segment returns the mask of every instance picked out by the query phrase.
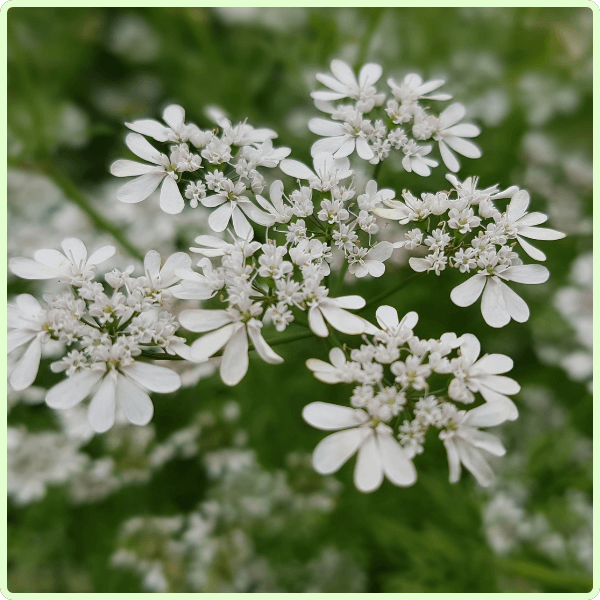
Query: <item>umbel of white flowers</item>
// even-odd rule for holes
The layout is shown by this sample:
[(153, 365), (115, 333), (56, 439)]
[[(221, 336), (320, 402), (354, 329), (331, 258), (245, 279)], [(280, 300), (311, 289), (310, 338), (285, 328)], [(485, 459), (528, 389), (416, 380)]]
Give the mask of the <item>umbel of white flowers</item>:
[[(526, 240), (554, 240), (564, 234), (538, 226), (548, 218), (540, 212), (528, 212), (530, 196), (515, 186), (502, 191), (495, 186), (477, 190), (477, 177), (461, 180), (447, 174), (452, 190), (417, 195), (379, 187), (375, 178), (357, 188), (349, 156), (377, 164), (398, 150), (405, 170), (426, 176), (437, 162), (428, 156), (433, 146), (416, 143), (433, 138), (448, 169), (460, 168), (454, 152), (475, 159), (481, 152), (468, 139), (480, 133), (474, 125), (459, 123), (466, 111), (460, 104), (452, 104), (436, 117), (418, 102), (447, 101), (451, 96), (437, 91), (443, 80), (426, 82), (412, 73), (399, 84), (388, 78), (393, 99), (375, 89), (383, 70), (370, 62), (355, 75), (347, 64), (334, 59), (330, 74), (319, 74), (316, 79), (329, 89), (312, 92), (316, 106), (331, 118), (311, 120), (308, 127), (323, 138), (312, 147), (312, 166), (288, 158), (289, 148), (273, 148), (274, 131), (231, 121), (211, 111), (219, 129), (202, 129), (186, 121), (183, 108), (173, 104), (164, 110), (164, 123), (146, 118), (126, 124), (132, 131), (125, 140), (130, 150), (150, 165), (120, 159), (111, 166), (113, 175), (136, 177), (118, 190), (117, 199), (134, 204), (147, 198), (160, 185), (160, 206), (166, 213), (181, 213), (188, 201), (191, 208), (204, 206), (202, 230), (211, 229), (216, 235), (199, 234), (190, 250), (201, 257), (195, 266), (188, 254), (177, 252), (164, 262), (152, 249), (145, 255), (143, 275), (133, 277), (134, 267), (105, 273), (106, 286), (96, 279), (96, 268), (115, 254), (112, 245), (88, 255), (84, 243), (74, 238), (64, 239), (61, 252), (52, 249), (38, 250), (33, 259), (13, 258), (8, 265), (14, 274), (27, 279), (57, 279), (69, 287), (64, 293), (47, 298), (45, 307), (29, 294), (19, 295), (9, 307), (8, 350), (14, 360), (9, 384), (18, 391), (35, 382), (44, 341), (61, 341), (65, 354), (51, 368), (67, 377), (47, 392), (46, 402), (53, 408), (68, 408), (91, 396), (88, 412), (93, 429), (101, 433), (111, 427), (119, 410), (135, 425), (150, 421), (154, 408), (147, 392), (171, 393), (182, 385), (176, 372), (154, 361), (215, 362), (225, 385), (237, 385), (248, 371), (250, 346), (268, 364), (283, 362), (272, 346), (292, 323), (318, 337), (329, 338), (333, 330), (349, 336), (362, 335), (360, 348), (334, 347), (329, 364), (314, 358), (306, 364), (325, 383), (355, 383), (349, 407), (313, 402), (302, 413), (308, 424), (333, 432), (316, 447), (313, 466), (321, 473), (333, 473), (356, 452), (355, 484), (362, 492), (376, 489), (385, 477), (395, 485), (410, 486), (417, 480), (413, 459), (423, 451), (428, 428), (437, 428), (448, 453), (451, 481), (458, 480), (462, 464), (484, 486), (494, 479), (485, 456), (505, 453), (496, 437), (480, 429), (518, 418), (517, 408), (510, 398), (520, 387), (504, 374), (512, 368), (512, 360), (502, 355), (480, 355), (479, 342), (470, 334), (445, 333), (439, 340), (421, 340), (412, 333), (419, 317), (412, 312), (400, 320), (394, 308), (382, 305), (377, 311), (377, 327), (356, 313), (367, 305), (361, 295), (337, 295), (328, 284), (333, 264), (339, 271), (335, 277), (382, 277), (393, 251), (414, 253), (408, 264), (418, 274), (455, 269), (467, 279), (452, 291), (451, 300), (459, 306), (471, 306), (480, 296), (482, 317), (492, 328), (529, 319), (529, 307), (506, 283), (545, 283), (550, 272), (542, 265), (522, 263), (516, 244), (534, 261), (545, 261), (545, 254)], [(278, 166), (291, 180), (267, 182), (263, 173)], [(386, 227), (386, 240), (377, 239), (384, 221), (394, 221), (405, 230)], [(187, 340), (177, 335), (179, 324), (191, 333)], [(264, 337), (265, 328), (276, 331)]]

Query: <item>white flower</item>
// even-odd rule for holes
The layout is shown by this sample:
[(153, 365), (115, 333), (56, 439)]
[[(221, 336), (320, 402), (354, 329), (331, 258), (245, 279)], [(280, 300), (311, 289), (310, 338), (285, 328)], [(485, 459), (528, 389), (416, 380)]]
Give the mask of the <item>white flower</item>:
[(185, 203), (177, 184), (177, 165), (172, 163), (170, 158), (156, 150), (143, 136), (137, 133), (127, 134), (126, 143), (130, 150), (139, 157), (151, 163), (150, 165), (122, 159), (115, 161), (111, 166), (110, 171), (112, 175), (119, 177), (126, 177), (137, 176), (136, 178), (120, 187), (117, 192), (117, 200), (126, 203), (138, 203), (149, 197), (162, 181), (160, 200), (160, 206), (163, 211), (169, 214), (178, 214), (183, 210)]
[(323, 101), (334, 101), (349, 97), (362, 103), (361, 107), (366, 113), (376, 105), (383, 103), (384, 95), (376, 95), (374, 85), (380, 78), (382, 74), (382, 67), (374, 63), (364, 64), (359, 73), (358, 82), (349, 64), (335, 58), (330, 65), (333, 76), (320, 73), (316, 75), (317, 80), (328, 87), (331, 91), (311, 91), (311, 97), (316, 100)]
[(332, 384), (343, 382), (351, 382), (356, 380), (356, 376), (360, 371), (360, 366), (356, 363), (347, 363), (344, 353), (340, 347), (330, 349), (329, 356), (331, 364), (318, 359), (308, 359), (306, 362), (308, 369), (311, 370), (316, 378), (323, 382)]
[(452, 99), (451, 95), (446, 93), (430, 94), (433, 91), (442, 86), (445, 82), (444, 80), (433, 80), (423, 83), (422, 77), (413, 73), (405, 76), (403, 80), (399, 85), (390, 77), (387, 82), (391, 89), (393, 94), (397, 101), (403, 104), (412, 104), (420, 99), (431, 100), (438, 100), (442, 101)]
[(308, 313), (308, 319), (310, 328), (318, 337), (328, 337), (329, 334), (325, 320), (335, 329), (343, 333), (351, 335), (358, 335), (366, 332), (370, 324), (364, 319), (345, 310), (348, 309), (356, 310), (365, 307), (365, 301), (362, 297), (355, 295), (334, 298), (325, 297), (319, 298), (307, 298), (307, 305), (310, 307)]
[(248, 354), (248, 337), (261, 358), (269, 364), (277, 364), (284, 362), (282, 358), (274, 352), (264, 339), (261, 332), (262, 324), (253, 313), (260, 312), (260, 306), (256, 311), (256, 305), (249, 306), (246, 311), (242, 312), (235, 309), (223, 310), (207, 310), (201, 309), (184, 311), (179, 315), (180, 323), (189, 331), (205, 333), (210, 332), (194, 341), (192, 345), (192, 358), (198, 362), (203, 362), (225, 346), (220, 369), (221, 378), (226, 385), (233, 386), (238, 384), (247, 373), (249, 361)]
[(151, 137), (160, 142), (185, 142), (190, 139), (194, 143), (195, 136), (201, 133), (197, 126), (192, 124), (188, 125), (184, 125), (185, 115), (185, 111), (180, 105), (168, 105), (163, 112), (163, 118), (167, 126), (153, 119), (143, 119), (124, 124), (133, 131)]
[(330, 190), (334, 187), (338, 186), (339, 182), (351, 176), (354, 172), (349, 169), (349, 161), (346, 157), (335, 160), (331, 153), (322, 153), (313, 156), (314, 172), (304, 164), (295, 160), (287, 159), (281, 162), (280, 169), (286, 174), (301, 180), (308, 180), (310, 187), (317, 190), (325, 192)]
[(203, 248), (190, 247), (190, 251), (200, 254), (209, 258), (223, 256), (231, 253), (235, 250), (239, 250), (243, 253), (244, 257), (248, 257), (254, 254), (263, 245), (259, 242), (252, 242), (245, 239), (235, 239), (233, 244), (229, 243), (222, 239), (214, 236), (202, 235), (195, 238), (195, 242), (206, 247)]
[(10, 353), (24, 345), (29, 344), (24, 353), (19, 359), (10, 373), (9, 381), (13, 389), (18, 391), (26, 389), (32, 385), (38, 373), (41, 355), (41, 344), (49, 338), (49, 334), (45, 326), (47, 318), (46, 313), (36, 299), (27, 293), (15, 297), (16, 306), (9, 304), (7, 308), (7, 323), (8, 327), (7, 344), (7, 352)]
[(235, 233), (243, 239), (251, 239), (254, 234), (253, 229), (246, 217), (246, 215), (253, 221), (261, 225), (268, 226), (274, 224), (274, 217), (264, 212), (254, 205), (246, 196), (242, 195), (246, 189), (245, 185), (241, 182), (235, 184), (230, 180), (225, 180), (221, 186), (221, 191), (216, 194), (199, 200), (204, 207), (220, 207), (212, 212), (207, 223), (214, 232), (223, 232), (232, 219)]
[(252, 162), (256, 166), (260, 166), (268, 168), (274, 168), (291, 153), (291, 149), (286, 147), (274, 148), (273, 143), (271, 139), (266, 139), (262, 144), (256, 143), (252, 146), (244, 146), (242, 153), (243, 157)]
[(260, 195), (256, 195), (257, 203), (274, 218), (276, 223), (288, 223), (294, 214), (293, 208), (290, 206), (285, 204), (283, 200), (283, 192), (284, 188), (283, 183), (279, 180), (274, 181), (270, 187), (270, 203)]
[(514, 420), (519, 417), (517, 407), (507, 395), (512, 395), (520, 392), (520, 387), (516, 381), (508, 377), (500, 375), (509, 371), (513, 368), (513, 362), (510, 357), (500, 354), (486, 354), (478, 359), (480, 352), (480, 344), (477, 338), (471, 334), (465, 334), (459, 338), (461, 356), (451, 360), (451, 368), (455, 377), (449, 385), (449, 396), (454, 400), (467, 403), (474, 402), (473, 392), (479, 392), (487, 402), (493, 402), (505, 406), (506, 420)]
[(377, 182), (374, 180), (370, 180), (365, 187), (365, 193), (358, 196), (357, 201), (359, 208), (366, 211), (372, 210), (376, 206), (380, 204), (385, 199), (389, 200), (395, 198), (395, 190), (385, 188), (378, 190), (377, 187)]
[(501, 280), (504, 280), (527, 284), (540, 284), (546, 282), (549, 276), (549, 271), (541, 265), (518, 265), (509, 267), (502, 271), (498, 268), (487, 270), (482, 270), (452, 290), (450, 298), (457, 306), (466, 307), (472, 305), (483, 294), (481, 305), (482, 316), (489, 326), (499, 328), (509, 323), (511, 318), (518, 322), (526, 322), (529, 317), (529, 309), (523, 299)]
[[(370, 249), (364, 255), (356, 254), (349, 254), (347, 258), (349, 263), (349, 272), (353, 274), (358, 278), (362, 278), (369, 274), (374, 277), (381, 277), (385, 271), (384, 261), (391, 257), (394, 247), (392, 243), (385, 241), (381, 241)], [(366, 250), (359, 248), (357, 250)]]
[(51, 388), (46, 397), (46, 402), (51, 408), (64, 409), (74, 406), (90, 395), (99, 383), (100, 384), (92, 399), (88, 408), (88, 417), (91, 427), (97, 432), (101, 433), (110, 429), (114, 423), (117, 402), (129, 422), (138, 425), (145, 425), (151, 420), (153, 413), (153, 403), (144, 389), (159, 393), (172, 393), (181, 387), (179, 375), (169, 369), (151, 364), (138, 362), (134, 362), (130, 365), (113, 368), (96, 364), (99, 368), (85, 369), (80, 371)]
[(161, 255), (157, 252), (151, 249), (146, 255), (144, 259), (144, 272), (149, 281), (150, 287), (154, 294), (163, 290), (168, 290), (173, 293), (179, 288), (174, 286), (182, 279), (182, 275), (187, 271), (191, 272), (191, 259), (187, 254), (180, 252), (174, 254), (169, 257), (161, 269)]
[(474, 475), (480, 485), (487, 487), (494, 482), (495, 476), (481, 451), (484, 451), (496, 456), (501, 456), (505, 454), (505, 450), (500, 441), (495, 435), (478, 430), (479, 427), (487, 427), (499, 425), (509, 418), (506, 405), (495, 403), (487, 403), (467, 412), (461, 411), (457, 412), (455, 416), (449, 420), (449, 427), (440, 433), (440, 439), (442, 439), (447, 452), (449, 465), (449, 478), (451, 483), (455, 483), (460, 479), (461, 469), (461, 463)]
[(537, 212), (527, 213), (527, 209), (530, 201), (530, 196), (525, 190), (521, 190), (513, 195), (506, 212), (507, 225), (507, 232), (514, 235), (523, 249), (533, 260), (546, 261), (546, 255), (541, 251), (523, 239), (524, 238), (539, 240), (555, 240), (564, 238), (565, 234), (555, 230), (547, 228), (534, 227), (543, 223), (548, 219), (547, 215)]
[(109, 245), (99, 248), (88, 258), (86, 248), (82, 241), (76, 238), (66, 238), (60, 243), (65, 254), (53, 249), (39, 249), (34, 254), (34, 260), (23, 258), (12, 258), (9, 262), (9, 267), (14, 274), (25, 279), (58, 279), (62, 282), (79, 287), (85, 282), (93, 279), (95, 272), (95, 267), (112, 257), (115, 252), (115, 247)]
[(309, 130), (317, 135), (323, 136), (325, 139), (317, 141), (311, 148), (311, 155), (316, 156), (321, 153), (332, 153), (335, 158), (346, 157), (353, 153), (355, 149), (360, 158), (364, 160), (370, 160), (374, 158), (374, 154), (366, 139), (373, 133), (373, 127), (370, 121), (363, 118), (363, 114), (357, 111), (343, 123), (317, 118), (311, 119), (308, 124)]
[(439, 115), (437, 130), (434, 135), (434, 139), (439, 142), (440, 153), (445, 164), (451, 171), (456, 172), (460, 169), (460, 164), (456, 156), (452, 153), (451, 149), (462, 155), (473, 159), (480, 158), (482, 154), (480, 149), (474, 144), (464, 139), (478, 136), (480, 132), (479, 128), (471, 124), (456, 124), (466, 115), (466, 110), (464, 106), (458, 103), (454, 103), (447, 108)]
[(403, 168), (408, 172), (414, 172), (421, 176), (429, 176), (431, 172), (430, 167), (434, 167), (438, 165), (438, 161), (426, 157), (431, 151), (432, 145), (418, 146), (414, 140), (410, 140), (402, 149), (405, 155), (402, 161)]
[(358, 450), (358, 456), (354, 473), (354, 483), (361, 492), (371, 492), (379, 488), (385, 475), (395, 486), (410, 486), (416, 482), (416, 471), (412, 462), (400, 445), (393, 437), (391, 428), (381, 423), (374, 427), (368, 414), (363, 410), (320, 402), (313, 402), (303, 409), (302, 416), (307, 423), (316, 428), (327, 431), (337, 431), (322, 440), (315, 449), (313, 455), (313, 465), (316, 471), (322, 474), (336, 473)]
[(399, 346), (407, 342), (413, 335), (413, 330), (417, 323), (419, 318), (417, 313), (413, 311), (408, 312), (400, 321), (396, 309), (388, 305), (381, 305), (376, 312), (376, 318), (381, 330), (376, 332), (373, 340), (383, 342), (386, 344), (392, 344)]

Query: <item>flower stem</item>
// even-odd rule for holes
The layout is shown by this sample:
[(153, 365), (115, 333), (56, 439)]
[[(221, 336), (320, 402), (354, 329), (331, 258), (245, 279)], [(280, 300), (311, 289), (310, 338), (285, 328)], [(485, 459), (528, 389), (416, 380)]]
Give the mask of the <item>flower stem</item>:
[(416, 273), (401, 282), (395, 286), (376, 296), (367, 302), (363, 308), (360, 312), (375, 304), (378, 304), (380, 301), (385, 299), (406, 287), (407, 286), (414, 281), (426, 275), (425, 271), (420, 273)]

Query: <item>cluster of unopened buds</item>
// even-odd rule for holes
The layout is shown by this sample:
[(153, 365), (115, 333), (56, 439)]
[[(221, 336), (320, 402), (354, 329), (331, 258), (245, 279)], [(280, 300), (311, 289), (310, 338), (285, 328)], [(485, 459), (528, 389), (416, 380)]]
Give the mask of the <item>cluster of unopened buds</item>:
[[(189, 254), (178, 252), (164, 262), (154, 250), (147, 253), (142, 276), (134, 277), (134, 267), (106, 272), (105, 285), (96, 279), (96, 267), (115, 253), (109, 245), (88, 256), (84, 243), (71, 237), (63, 241), (63, 250), (38, 250), (33, 259), (11, 258), (12, 273), (27, 279), (59, 279), (69, 290), (48, 300), (44, 309), (32, 295), (21, 294), (9, 308), (9, 352), (21, 353), (9, 377), (13, 388), (21, 391), (33, 383), (39, 368), (42, 342), (52, 339), (64, 344), (65, 356), (51, 367), (68, 377), (48, 391), (46, 402), (53, 408), (68, 408), (91, 396), (88, 419), (98, 433), (110, 429), (118, 409), (134, 424), (146, 424), (154, 412), (147, 392), (168, 393), (180, 388), (179, 375), (154, 361), (218, 362), (223, 383), (236, 386), (247, 373), (251, 348), (267, 363), (283, 362), (271, 346), (311, 334), (331, 341), (330, 364), (313, 358), (306, 364), (325, 383), (356, 383), (349, 407), (313, 402), (302, 412), (306, 421), (319, 429), (337, 431), (320, 442), (312, 458), (319, 473), (333, 473), (358, 450), (355, 483), (362, 492), (377, 489), (385, 476), (395, 485), (411, 485), (417, 477), (412, 458), (421, 453), (428, 428), (437, 428), (448, 453), (451, 481), (457, 481), (462, 463), (485, 486), (494, 478), (482, 452), (504, 454), (499, 439), (480, 429), (518, 418), (517, 406), (507, 397), (520, 391), (516, 382), (502, 375), (513, 367), (509, 357), (493, 354), (479, 358), (480, 346), (474, 335), (447, 333), (437, 340), (421, 340), (412, 333), (419, 317), (411, 312), (400, 320), (394, 307), (379, 306), (376, 326), (358, 314), (368, 303), (360, 295), (337, 295), (347, 272), (357, 278), (382, 276), (394, 249), (415, 252), (409, 263), (414, 272), (439, 274), (448, 267), (460, 270), (468, 279), (451, 292), (453, 303), (468, 307), (482, 295), (482, 316), (492, 328), (529, 319), (529, 308), (505, 282), (542, 284), (550, 275), (544, 266), (523, 264), (514, 246), (518, 243), (533, 260), (544, 261), (546, 256), (524, 239), (556, 240), (564, 234), (537, 226), (547, 219), (539, 212), (528, 212), (530, 195), (514, 186), (500, 192), (496, 185), (479, 191), (474, 176), (462, 182), (448, 174), (451, 190), (422, 194), (420, 199), (407, 190), (378, 189), (377, 175), (358, 189), (348, 156), (355, 150), (360, 158), (378, 165), (394, 148), (404, 153), (403, 168), (425, 176), (435, 161), (426, 157), (432, 148), (415, 142), (434, 138), (448, 169), (455, 171), (460, 167), (452, 150), (474, 159), (480, 150), (466, 139), (480, 133), (474, 125), (458, 124), (466, 111), (455, 103), (435, 118), (418, 102), (448, 100), (448, 94), (432, 94), (444, 81), (423, 82), (419, 75), (407, 75), (400, 85), (388, 79), (393, 97), (386, 104), (387, 119), (371, 121), (365, 116), (382, 107), (387, 99), (373, 87), (383, 72), (377, 64), (364, 65), (357, 78), (347, 64), (334, 59), (330, 74), (316, 76), (329, 89), (312, 92), (318, 108), (330, 114), (332, 120), (312, 119), (310, 130), (326, 137), (313, 145), (313, 166), (288, 158), (291, 149), (273, 147), (274, 130), (254, 128), (246, 122), (234, 126), (223, 114), (210, 111), (219, 127), (205, 130), (186, 122), (183, 108), (169, 105), (163, 115), (165, 123), (146, 119), (126, 124), (132, 131), (125, 140), (130, 151), (151, 164), (118, 159), (110, 169), (115, 176), (136, 176), (117, 191), (117, 199), (131, 203), (144, 201), (161, 183), (160, 206), (167, 213), (182, 212), (187, 198), (192, 209), (200, 205), (209, 210), (205, 225), (220, 236), (201, 234), (190, 251), (201, 256), (194, 269)], [(398, 233), (398, 242), (376, 240), (386, 220), (410, 227)], [(288, 187), (278, 178), (268, 184), (262, 170), (277, 168), (297, 182)], [(336, 333), (362, 337), (363, 345), (351, 350), (337, 340)], [(302, 336), (277, 338), (291, 325), (304, 328)], [(464, 411), (480, 394), (484, 403)], [(178, 326), (198, 336), (179, 337)], [(352, 101), (351, 105), (333, 105), (337, 100)], [(276, 330), (265, 339), (263, 328)]]

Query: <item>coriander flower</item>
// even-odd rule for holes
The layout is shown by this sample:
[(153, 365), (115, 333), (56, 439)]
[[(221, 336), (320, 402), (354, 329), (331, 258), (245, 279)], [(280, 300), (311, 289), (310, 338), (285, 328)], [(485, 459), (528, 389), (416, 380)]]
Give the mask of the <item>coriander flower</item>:
[(170, 158), (156, 150), (143, 136), (137, 133), (127, 134), (126, 143), (130, 150), (139, 157), (151, 163), (150, 165), (122, 159), (115, 161), (111, 166), (110, 171), (112, 175), (119, 177), (127, 177), (136, 176), (136, 178), (120, 187), (117, 192), (117, 200), (126, 203), (138, 203), (149, 197), (162, 181), (160, 200), (160, 206), (163, 211), (169, 214), (179, 214), (183, 209), (185, 204), (177, 183), (179, 168), (175, 162), (173, 153)]
[(411, 104), (421, 99), (428, 100), (438, 100), (443, 101), (453, 98), (450, 94), (445, 93), (429, 94), (433, 91), (442, 86), (445, 82), (444, 80), (433, 80), (423, 83), (423, 79), (420, 75), (412, 73), (405, 76), (401, 83), (397, 84), (392, 78), (388, 78), (387, 82), (391, 89), (393, 94), (397, 101), (403, 104)]
[(291, 219), (293, 215), (293, 209), (291, 206), (284, 204), (283, 195), (284, 188), (283, 183), (279, 180), (277, 180), (272, 183), (269, 190), (271, 203), (270, 203), (260, 195), (256, 195), (257, 202), (266, 212), (272, 216), (276, 223), (288, 223)]
[(95, 267), (112, 257), (116, 251), (114, 246), (109, 245), (99, 248), (88, 258), (86, 248), (82, 241), (76, 238), (65, 238), (61, 243), (64, 254), (54, 249), (39, 249), (34, 254), (34, 260), (23, 258), (12, 258), (9, 262), (9, 268), (16, 275), (25, 279), (57, 279), (62, 282), (78, 287), (91, 280), (95, 274)]
[(133, 131), (143, 135), (151, 137), (160, 142), (185, 142), (189, 140), (197, 146), (199, 146), (193, 141), (199, 141), (198, 136), (202, 137), (202, 133), (196, 125), (192, 124), (185, 125), (185, 111), (180, 105), (168, 105), (163, 112), (163, 118), (167, 126), (153, 119), (145, 119), (137, 120), (131, 123), (125, 123), (126, 126)]
[(312, 371), (315, 377), (322, 382), (331, 384), (343, 382), (351, 382), (356, 379), (357, 371), (360, 372), (360, 364), (347, 362), (343, 351), (340, 347), (335, 347), (330, 350), (329, 355), (330, 363), (317, 359), (312, 358), (306, 361), (307, 368)]
[(501, 263), (490, 264), (471, 277), (466, 281), (453, 289), (450, 296), (456, 306), (465, 307), (472, 305), (483, 294), (481, 305), (482, 315), (487, 324), (498, 329), (508, 324), (511, 318), (520, 323), (528, 321), (530, 312), (525, 301), (508, 286), (503, 280), (526, 284), (540, 284), (546, 282), (549, 276), (549, 270), (539, 265), (519, 265), (507, 267)]
[(337, 159), (330, 153), (321, 153), (313, 156), (314, 172), (308, 167), (299, 161), (288, 159), (281, 162), (280, 169), (286, 174), (301, 180), (308, 180), (310, 187), (319, 191), (326, 192), (339, 185), (339, 182), (353, 175), (354, 171), (350, 170), (350, 165), (349, 160), (345, 157)]
[(51, 388), (46, 395), (46, 402), (51, 408), (66, 409), (76, 405), (90, 395), (97, 388), (88, 407), (88, 419), (91, 426), (96, 432), (103, 433), (114, 425), (117, 402), (129, 422), (138, 425), (145, 425), (151, 420), (153, 413), (153, 403), (144, 389), (159, 393), (172, 393), (181, 387), (181, 381), (178, 374), (167, 368), (146, 363), (132, 362), (124, 366), (117, 358), (104, 363), (97, 362), (90, 368), (84, 368)]
[(349, 263), (349, 272), (359, 278), (365, 277), (366, 275), (370, 275), (374, 277), (381, 277), (385, 271), (384, 261), (391, 257), (394, 247), (392, 243), (384, 241), (378, 243), (368, 250), (364, 248), (355, 247), (355, 252), (351, 252), (347, 254), (347, 259)]
[(379, 488), (385, 476), (396, 486), (410, 486), (416, 482), (416, 471), (411, 460), (393, 436), (391, 428), (384, 424), (373, 421), (364, 410), (320, 402), (313, 402), (303, 408), (302, 416), (309, 425), (325, 431), (337, 431), (322, 440), (315, 449), (313, 455), (313, 465), (316, 471), (322, 474), (331, 474), (337, 472), (358, 450), (358, 456), (354, 473), (354, 483), (361, 492), (372, 492)]
[(370, 160), (374, 158), (374, 153), (367, 141), (373, 132), (373, 126), (370, 120), (364, 119), (362, 113), (356, 111), (351, 115), (347, 115), (347, 119), (342, 123), (324, 119), (314, 118), (309, 121), (308, 126), (311, 132), (324, 137), (324, 139), (318, 141), (311, 147), (311, 155), (316, 156), (323, 152), (333, 154), (334, 158), (341, 158), (349, 156), (356, 150), (357, 154), (364, 160)]

